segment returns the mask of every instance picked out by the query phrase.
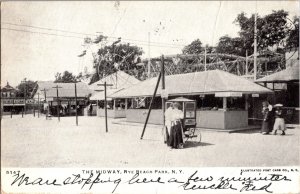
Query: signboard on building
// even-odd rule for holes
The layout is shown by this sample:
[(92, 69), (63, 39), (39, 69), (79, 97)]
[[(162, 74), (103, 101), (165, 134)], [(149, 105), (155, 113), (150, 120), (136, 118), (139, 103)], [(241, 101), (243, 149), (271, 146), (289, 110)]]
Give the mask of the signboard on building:
[(215, 97), (242, 97), (242, 92), (216, 92), (215, 95)]
[(252, 94), (252, 97), (259, 97), (259, 94)]
[(167, 99), (169, 95), (168, 91), (166, 89), (162, 89), (164, 90), (161, 90), (161, 97)]

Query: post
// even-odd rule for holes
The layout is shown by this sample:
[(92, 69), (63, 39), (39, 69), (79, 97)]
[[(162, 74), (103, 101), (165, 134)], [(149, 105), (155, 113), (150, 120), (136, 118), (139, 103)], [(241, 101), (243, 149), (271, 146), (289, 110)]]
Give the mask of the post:
[(248, 75), (248, 53), (246, 49), (246, 69), (245, 74)]
[[(162, 87), (162, 91), (166, 90), (165, 89), (165, 78), (164, 63), (164, 57), (162, 54), (161, 61), (161, 73)], [(163, 124), (165, 127), (165, 114), (164, 116), (165, 110), (165, 99), (166, 98), (162, 97), (162, 103), (163, 119)]]
[(156, 86), (151, 100), (148, 112), (144, 126), (140, 140), (141, 139), (142, 139), (147, 125), (149, 117), (151, 112), (152, 106), (153, 101), (156, 95), (156, 94), (159, 84), (161, 77), (161, 73), (160, 71), (158, 78)]
[(116, 110), (116, 99), (114, 99), (114, 101), (112, 102), (114, 102), (113, 106), (113, 110)]
[(150, 32), (148, 32), (148, 72), (147, 73), (148, 77), (147, 78), (149, 79), (151, 74), (150, 70), (151, 72), (151, 66), (150, 51)]
[(22, 117), (23, 119), (24, 112), (24, 108), (23, 106), (22, 113)]
[(128, 103), (128, 99), (126, 97), (125, 102), (125, 110), (127, 110)]
[[(14, 98), (13, 100), (13, 110), (14, 112)], [(11, 119), (13, 114), (13, 113), (11, 110)]]
[(223, 109), (226, 110), (227, 106), (227, 97), (223, 97)]
[(107, 96), (106, 89), (107, 91), (107, 86), (114, 86), (111, 84), (107, 84), (105, 80), (104, 84), (98, 84), (96, 85), (103, 86), (104, 86), (104, 102), (105, 114), (105, 118), (106, 132), (108, 132), (108, 128), (107, 117), (107, 98), (106, 94)]
[(204, 57), (204, 65), (205, 71), (207, 71), (206, 64), (206, 45), (205, 47), (204, 50), (205, 48)]
[(248, 110), (248, 104), (249, 106), (248, 101), (249, 95), (247, 94), (245, 94), (245, 110)]
[[(12, 118), (13, 111), (14, 105), (12, 109), (11, 108), (11, 113), (10, 117)], [(13, 102), (14, 104), (14, 99)]]
[(27, 87), (27, 83), (25, 80), (25, 87), (24, 100), (24, 112), (26, 116), (26, 99)]
[(105, 97), (104, 95), (105, 99), (104, 101), (105, 111), (105, 118), (106, 132), (108, 132), (107, 116), (107, 105), (106, 90), (106, 80), (104, 83), (104, 93)]
[(56, 88), (57, 92), (57, 110), (58, 120), (60, 123), (60, 118), (59, 105), (59, 101), (58, 88), (62, 88), (63, 87), (59, 87), (58, 85), (55, 87), (52, 88)]
[(254, 82), (257, 78), (257, 14), (255, 11), (254, 26)]
[(39, 96), (39, 92), (38, 95), (38, 117), (39, 119), (40, 107), (40, 103)]
[(75, 107), (76, 121), (76, 126), (78, 126), (78, 118), (77, 105), (77, 86), (75, 81)]

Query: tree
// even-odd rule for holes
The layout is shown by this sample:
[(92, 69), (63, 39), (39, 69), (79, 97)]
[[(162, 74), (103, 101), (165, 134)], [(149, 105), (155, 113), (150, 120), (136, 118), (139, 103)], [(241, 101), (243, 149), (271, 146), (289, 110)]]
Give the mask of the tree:
[(199, 54), (204, 51), (204, 47), (202, 47), (202, 42), (198, 39), (195, 40), (190, 44), (184, 47), (182, 51), (184, 55), (185, 54)]
[(74, 76), (71, 72), (65, 71), (64, 70), (63, 75), (61, 73), (57, 72), (55, 76), (55, 81), (53, 82), (58, 83), (71, 83), (76, 81), (76, 76)]
[(288, 26), (290, 30), (289, 35), (286, 41), (286, 47), (289, 48), (295, 48), (299, 47), (299, 18), (295, 16), (293, 20), (293, 23)]
[(130, 45), (129, 43), (125, 44), (117, 44), (120, 42), (120, 38), (119, 40), (115, 42), (111, 45), (104, 46), (104, 47), (99, 49), (97, 53), (97, 58), (94, 62), (94, 68), (96, 68), (96, 74), (93, 75), (90, 83), (93, 83), (97, 81), (105, 76), (113, 73), (119, 70), (125, 71), (131, 75), (138, 77), (136, 69), (139, 68), (136, 64), (140, 62), (141, 62), (140, 56), (144, 53), (143, 52), (142, 48), (135, 46)]
[[(258, 50), (263, 50), (269, 47), (277, 46), (281, 43), (283, 39), (287, 37), (289, 31), (286, 25), (288, 13), (283, 10), (277, 10), (279, 11), (274, 11), (270, 14), (263, 17), (257, 16), (257, 46)], [(237, 15), (237, 17), (234, 22), (239, 25), (241, 29), (239, 33), (240, 37), (244, 43), (244, 48), (247, 49), (249, 54), (253, 54), (254, 31), (254, 13), (248, 18), (244, 12)]]
[(221, 53), (233, 54), (237, 55), (244, 56), (246, 51), (245, 51), (243, 39), (239, 37), (233, 38), (232, 38), (227, 35), (220, 37), (218, 44), (216, 48), (216, 52)]
[(32, 96), (34, 94), (35, 94), (37, 87), (36, 88), (37, 82), (35, 82), (31, 80), (26, 81), (26, 77), (17, 87), (18, 91), (16, 95), (18, 96), (16, 97), (25, 97), (25, 93), (26, 94), (26, 98), (28, 98)]

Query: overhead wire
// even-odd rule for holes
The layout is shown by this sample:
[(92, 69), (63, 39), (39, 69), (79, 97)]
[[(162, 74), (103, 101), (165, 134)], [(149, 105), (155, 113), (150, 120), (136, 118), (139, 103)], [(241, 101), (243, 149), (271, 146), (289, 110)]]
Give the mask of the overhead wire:
[[(99, 36), (98, 34), (86, 33), (77, 32), (73, 31), (64, 30), (51, 28), (46, 27), (42, 27), (30, 25), (17, 24), (8, 22), (0, 22), (3, 24), (11, 25), (15, 26), (26, 27), (39, 29), (43, 30), (54, 31), (66, 33), (81, 35), (83, 35), (88, 36), (86, 35), (93, 36)], [(178, 46), (186, 46), (184, 45), (176, 44), (160, 42), (151, 41), (150, 43), (157, 44), (165, 45)], [(126, 38), (122, 38), (122, 40), (126, 40), (134, 42), (141, 42), (148, 43), (148, 40), (141, 40)], [(106, 36), (108, 38), (113, 39), (117, 39), (120, 37), (110, 36)], [(46, 32), (42, 32), (40, 33), (44, 33)], [(27, 31), (29, 31), (28, 29)]]

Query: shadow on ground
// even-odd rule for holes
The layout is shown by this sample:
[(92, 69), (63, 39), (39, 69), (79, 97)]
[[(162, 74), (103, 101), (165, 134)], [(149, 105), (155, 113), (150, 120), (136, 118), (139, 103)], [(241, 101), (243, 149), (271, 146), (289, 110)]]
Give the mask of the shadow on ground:
[(201, 146), (201, 147), (205, 146), (209, 146), (214, 145), (214, 144), (203, 142), (193, 142), (187, 141), (186, 143), (185, 141), (184, 148), (191, 148)]

